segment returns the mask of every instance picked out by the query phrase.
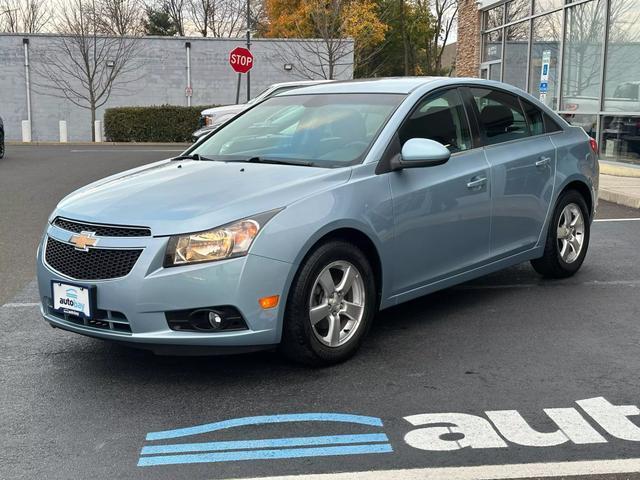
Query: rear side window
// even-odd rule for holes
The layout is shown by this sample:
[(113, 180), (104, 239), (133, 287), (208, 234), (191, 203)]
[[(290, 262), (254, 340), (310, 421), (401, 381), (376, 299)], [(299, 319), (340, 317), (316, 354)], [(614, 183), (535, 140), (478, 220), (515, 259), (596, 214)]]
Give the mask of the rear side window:
[(471, 88), (471, 92), (478, 108), (481, 128), (488, 145), (529, 137), (529, 133), (525, 116), (517, 97), (500, 91), (482, 88)]

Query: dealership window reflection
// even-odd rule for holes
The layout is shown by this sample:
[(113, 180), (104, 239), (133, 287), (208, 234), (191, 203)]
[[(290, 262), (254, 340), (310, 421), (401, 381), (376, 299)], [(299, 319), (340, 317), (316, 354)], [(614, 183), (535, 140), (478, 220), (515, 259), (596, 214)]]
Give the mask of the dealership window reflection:
[(640, 1), (618, 0), (611, 0), (609, 16), (609, 30), (606, 63), (604, 110), (611, 111), (640, 112)]
[(562, 92), (562, 110), (581, 112), (599, 112), (600, 106), (601, 65), (604, 36), (606, 5), (606, 0), (592, 0), (592, 1), (576, 5), (567, 9), (567, 15), (565, 41), (565, 53), (563, 63)]
[[(558, 109), (558, 86), (557, 81), (561, 34), (562, 30), (562, 12), (555, 12), (533, 19), (533, 25), (530, 70), (529, 92), (552, 109)], [(541, 87), (541, 83), (546, 83), (546, 88)]]
[(619, 116), (603, 116), (601, 120), (601, 129), (600, 150), (601, 158), (611, 160), (622, 161), (636, 164), (640, 164), (640, 116), (630, 116), (623, 115)]
[(504, 76), (503, 81), (513, 85), (524, 90), (526, 89), (527, 65), (528, 53), (529, 27), (529, 21), (516, 24), (506, 28), (506, 36), (504, 60)]

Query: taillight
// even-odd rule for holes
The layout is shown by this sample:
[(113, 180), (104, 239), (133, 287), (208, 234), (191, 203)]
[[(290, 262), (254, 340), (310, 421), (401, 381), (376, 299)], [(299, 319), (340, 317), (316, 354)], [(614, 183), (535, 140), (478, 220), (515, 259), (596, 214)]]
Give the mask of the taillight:
[(598, 152), (598, 146), (597, 141), (593, 138), (589, 138), (590, 146), (593, 152), (596, 153)]

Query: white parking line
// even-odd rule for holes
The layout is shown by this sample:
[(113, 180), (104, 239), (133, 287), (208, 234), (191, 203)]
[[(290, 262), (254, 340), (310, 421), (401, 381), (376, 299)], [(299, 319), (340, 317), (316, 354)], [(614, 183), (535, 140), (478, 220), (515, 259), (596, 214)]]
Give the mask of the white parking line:
[[(635, 473), (640, 471), (640, 458), (627, 459), (541, 463), (490, 465), (467, 467), (424, 468), (355, 472), (269, 477), (260, 477), (259, 480), (289, 480), (295, 479), (314, 480), (467, 480), (512, 479), (536, 477), (556, 477), (581, 475)], [(258, 480), (258, 477), (243, 479), (245, 480)]]
[(606, 281), (592, 280), (594, 281), (576, 282), (567, 281), (559, 282), (527, 283), (517, 284), (473, 285), (462, 285), (454, 286), (455, 289), (469, 290), (512, 289), (533, 288), (544, 287), (571, 286), (627, 286), (631, 287), (640, 286), (640, 280), (618, 280)]
[(609, 219), (597, 219), (593, 221), (595, 222), (617, 222), (636, 221), (640, 221), (640, 218), (613, 218)]
[(2, 308), (27, 308), (40, 306), (39, 302), (28, 302), (23, 303), (11, 302), (2, 305)]

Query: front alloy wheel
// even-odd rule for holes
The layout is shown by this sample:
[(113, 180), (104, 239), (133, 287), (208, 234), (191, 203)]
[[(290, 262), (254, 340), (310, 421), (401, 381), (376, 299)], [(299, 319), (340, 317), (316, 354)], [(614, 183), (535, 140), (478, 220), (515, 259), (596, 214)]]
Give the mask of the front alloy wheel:
[(348, 342), (360, 325), (364, 314), (366, 293), (363, 280), (360, 273), (354, 265), (345, 261), (336, 261), (325, 267), (315, 281), (311, 292), (309, 316), (314, 335), (321, 343), (329, 347), (338, 347)]
[(370, 325), (377, 308), (376, 285), (372, 268), (366, 256), (357, 246), (345, 240), (336, 239), (322, 244), (312, 251), (303, 262), (291, 286), (285, 311), (280, 351), (297, 362), (318, 366), (334, 364), (345, 360), (354, 354), (359, 347)]

